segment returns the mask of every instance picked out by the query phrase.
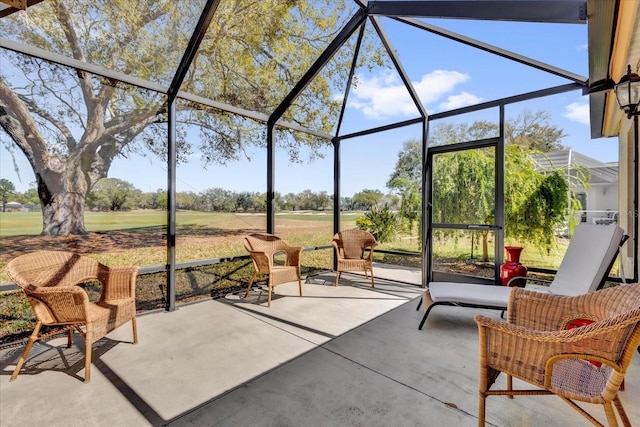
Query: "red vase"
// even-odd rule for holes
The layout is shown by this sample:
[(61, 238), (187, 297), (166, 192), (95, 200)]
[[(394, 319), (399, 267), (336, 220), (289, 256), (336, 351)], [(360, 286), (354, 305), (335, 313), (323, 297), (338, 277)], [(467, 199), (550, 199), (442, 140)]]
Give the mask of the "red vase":
[[(506, 287), (508, 283), (513, 277), (526, 277), (527, 273), (527, 268), (521, 264), (519, 260), (523, 247), (513, 246), (506, 246), (505, 249), (507, 252), (507, 261), (502, 264), (500, 270), (500, 275), (501, 283)], [(524, 287), (526, 284), (526, 279), (518, 279), (513, 281), (510, 286)]]

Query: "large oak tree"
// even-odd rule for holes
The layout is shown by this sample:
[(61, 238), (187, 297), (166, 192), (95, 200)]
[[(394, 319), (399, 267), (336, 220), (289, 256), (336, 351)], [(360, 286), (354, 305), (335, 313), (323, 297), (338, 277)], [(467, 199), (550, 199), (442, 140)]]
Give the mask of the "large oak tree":
[[(43, 235), (85, 234), (84, 213), (86, 196), (99, 180), (106, 177), (114, 158), (133, 152), (167, 158), (167, 108), (165, 95), (4, 50), (0, 53), (3, 66), (0, 82), (0, 136), (6, 147), (16, 153), (16, 146), (26, 157), (34, 170), (43, 214)], [(340, 6), (329, 0), (317, 1), (221, 1), (181, 89), (217, 101), (268, 114), (277, 106), (326, 47), (348, 16)], [(49, 0), (0, 21), (0, 35), (84, 62), (97, 65), (167, 87), (172, 79), (201, 11), (200, 3), (169, 0), (140, 1), (112, 0)], [(245, 155), (247, 144), (265, 145), (264, 125), (182, 100), (178, 105), (178, 147), (179, 160), (196, 150), (201, 152), (204, 163), (221, 163)], [(351, 59), (350, 50), (346, 45), (305, 90), (283, 118), (323, 131), (330, 131), (340, 105), (331, 96), (334, 89), (343, 86)], [(313, 149), (323, 142), (303, 134), (282, 132), (278, 134), (278, 144), (289, 152), (292, 160), (300, 160), (301, 144), (311, 148), (311, 157), (318, 153)], [(377, 61), (377, 55), (362, 55), (369, 61)], [(199, 131), (199, 138), (186, 138), (195, 130)]]

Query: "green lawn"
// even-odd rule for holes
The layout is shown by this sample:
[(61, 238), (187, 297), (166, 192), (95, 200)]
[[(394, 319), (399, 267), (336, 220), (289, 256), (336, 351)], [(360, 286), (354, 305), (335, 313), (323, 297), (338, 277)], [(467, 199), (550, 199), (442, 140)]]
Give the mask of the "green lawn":
[(42, 216), (41, 212), (2, 212), (0, 215), (0, 237), (16, 236), (23, 235), (38, 235), (42, 230)]
[[(122, 212), (85, 212), (85, 226), (89, 232), (137, 229), (164, 227), (167, 222), (167, 215), (166, 211), (148, 210), (138, 210)], [(266, 229), (266, 213), (236, 213), (214, 212), (178, 211), (176, 215), (176, 223), (178, 227), (230, 229), (249, 228)], [(42, 216), (40, 212), (5, 212), (0, 214), (0, 237), (39, 235), (42, 230)], [(316, 222), (326, 223), (330, 229), (333, 219), (333, 214), (330, 210), (326, 212), (306, 212), (294, 213), (284, 212), (276, 214), (276, 222), (284, 220), (302, 222)], [(353, 227), (356, 219), (362, 212), (346, 212), (341, 214), (341, 220), (344, 226)]]
[[(204, 238), (214, 232), (223, 233), (227, 230), (266, 229), (266, 215), (262, 213), (218, 213), (187, 211), (177, 211), (176, 218), (178, 236), (200, 236)], [(85, 224), (88, 232), (130, 231), (159, 236), (166, 232), (167, 215), (165, 211), (149, 210), (138, 210), (123, 212), (85, 212)], [(286, 234), (293, 244), (309, 247), (329, 244), (332, 233), (333, 212), (307, 212), (280, 212), (276, 214), (276, 232)], [(37, 236), (41, 232), (42, 217), (40, 212), (0, 212), (0, 239), (21, 236)], [(204, 241), (194, 241), (192, 247), (184, 245), (178, 249), (181, 261), (226, 256), (242, 253), (242, 248), (239, 243), (217, 242), (213, 245), (209, 245)], [(110, 256), (102, 253), (101, 260), (119, 262), (127, 260), (139, 262), (143, 265), (154, 265), (164, 263), (165, 252), (163, 245), (144, 245), (141, 240), (134, 254), (130, 251)], [(557, 268), (566, 249), (567, 241), (562, 241), (548, 253), (544, 250), (525, 245), (521, 260), (524, 264), (545, 268)], [(419, 252), (421, 243), (416, 236), (402, 236), (394, 241), (380, 245), (382, 249)], [(439, 248), (438, 256), (464, 260), (470, 252), (470, 243), (457, 241), (456, 243)], [(341, 212), (342, 229), (355, 227), (355, 220), (363, 212)]]

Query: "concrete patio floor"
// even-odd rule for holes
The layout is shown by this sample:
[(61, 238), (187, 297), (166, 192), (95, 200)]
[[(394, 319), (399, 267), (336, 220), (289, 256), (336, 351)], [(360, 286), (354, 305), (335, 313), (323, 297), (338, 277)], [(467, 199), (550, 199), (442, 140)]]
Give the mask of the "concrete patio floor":
[[(172, 313), (158, 312), (138, 316), (139, 344), (131, 345), (131, 328), (127, 324), (95, 344), (90, 383), (84, 384), (83, 342), (79, 337), (69, 350), (63, 337), (35, 345), (17, 381), (7, 382), (22, 348), (0, 351), (0, 426), (183, 426), (477, 426), (478, 353), (477, 330), (472, 314), (478, 312), (498, 318), (499, 311), (446, 307), (435, 308), (421, 332), (417, 328), (424, 311), (415, 311), (420, 291), (420, 271), (376, 265), (376, 289), (361, 276), (343, 274), (339, 287), (333, 287), (334, 273), (321, 274), (303, 285), (304, 297), (297, 296), (297, 283), (278, 286), (270, 308), (266, 308), (266, 294), (256, 290), (245, 300), (234, 295), (184, 306)], [(592, 425), (555, 396), (507, 397), (489, 397), (487, 426), (569, 426)], [(640, 423), (640, 355), (636, 354), (627, 376), (626, 389), (620, 396), (633, 423)], [(585, 405), (601, 422), (606, 421), (601, 406)]]

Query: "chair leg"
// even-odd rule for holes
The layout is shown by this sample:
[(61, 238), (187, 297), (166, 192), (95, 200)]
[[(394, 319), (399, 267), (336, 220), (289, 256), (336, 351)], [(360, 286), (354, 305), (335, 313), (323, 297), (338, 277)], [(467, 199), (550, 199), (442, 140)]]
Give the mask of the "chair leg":
[(15, 381), (21, 369), (25, 362), (29, 352), (31, 348), (35, 341), (37, 341), (39, 334), (39, 332), (42, 326), (42, 322), (38, 321), (27, 343), (11, 376), (9, 381)]
[(90, 382), (90, 373), (92, 354), (92, 344), (89, 340), (85, 339), (85, 374), (84, 383), (86, 383)]
[(73, 332), (73, 326), (71, 326), (68, 328), (67, 337), (67, 348), (70, 348), (72, 344)]
[(244, 295), (244, 297), (245, 299), (248, 295), (255, 278), (257, 274), (258, 273), (254, 271), (254, 272), (251, 278), (248, 286), (246, 291)]
[(422, 304), (422, 297), (419, 298), (419, 303), (416, 308), (416, 311), (420, 311), (419, 310)]
[(478, 421), (478, 427), (484, 427), (485, 425), (486, 400), (486, 396), (482, 391), (479, 395), (479, 400)]
[[(598, 425), (602, 426), (602, 424), (575, 402), (568, 398), (557, 395), (575, 410), (588, 420), (594, 425), (598, 426)], [(610, 427), (617, 427), (618, 424), (614, 413), (613, 417), (613, 424), (609, 416), (609, 410), (613, 411), (612, 407), (610, 402), (604, 404), (604, 409), (607, 414), (608, 422)], [(609, 408), (606, 408), (608, 404)]]
[(302, 283), (300, 278), (298, 278), (299, 288), (299, 296), (303, 297), (302, 292)]
[(609, 425), (609, 427), (617, 427), (618, 423), (613, 406), (611, 402), (607, 402), (603, 404), (605, 412), (607, 419), (607, 421)]
[(631, 427), (631, 423), (628, 417), (620, 399), (617, 395), (613, 401), (613, 402), (622, 422), (625, 427)]
[(336, 277), (335, 281), (334, 286), (338, 286), (338, 282), (340, 277), (341, 271), (337, 271), (336, 273)]
[(419, 325), (419, 330), (422, 330), (422, 328), (429, 314), (429, 310), (427, 310), (424, 315)]
[(422, 330), (422, 328), (426, 320), (429, 315), (431, 310), (437, 305), (439, 304), (432, 302), (431, 303), (431, 304), (427, 306), (425, 301), (424, 303), (425, 296), (424, 292), (421, 298), (421, 301), (423, 301), (425, 308), (425, 313), (421, 321), (419, 326), (419, 330)]
[(373, 271), (371, 270), (370, 272), (371, 276), (371, 280), (372, 288), (375, 288), (374, 280)]
[(268, 302), (267, 307), (271, 307), (271, 300), (273, 289), (274, 289), (276, 285), (272, 282), (272, 278), (271, 275), (269, 275), (267, 284), (268, 288)]
[(137, 344), (138, 343), (137, 328), (137, 324), (135, 316), (132, 319), (133, 344)]

